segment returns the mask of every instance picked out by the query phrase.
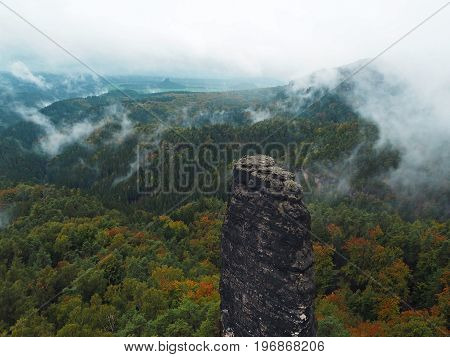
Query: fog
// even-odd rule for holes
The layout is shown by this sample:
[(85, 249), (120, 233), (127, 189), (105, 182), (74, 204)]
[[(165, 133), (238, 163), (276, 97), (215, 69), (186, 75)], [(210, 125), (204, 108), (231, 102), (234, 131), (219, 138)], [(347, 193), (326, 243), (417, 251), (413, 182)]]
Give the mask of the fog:
[(429, 83), (423, 82), (413, 77), (407, 77), (397, 70), (382, 63), (374, 68), (383, 73), (383, 85), (376, 84), (368, 78), (368, 72), (361, 73), (356, 82), (356, 92), (362, 99), (352, 105), (364, 117), (376, 123), (380, 131), (379, 147), (388, 143), (401, 151), (401, 160), (399, 168), (391, 173), (390, 184), (422, 185), (430, 183), (434, 186), (449, 187), (448, 179), (450, 175), (450, 81), (449, 77)]
[(39, 144), (42, 151), (51, 156), (57, 155), (66, 146), (78, 142), (87, 137), (95, 130), (97, 126), (87, 120), (70, 125), (58, 128), (51, 122), (49, 118), (42, 114), (36, 108), (29, 108), (22, 106), (18, 106), (15, 111), (26, 121), (28, 121), (40, 126), (44, 130), (45, 134), (40, 140)]
[(0, 229), (1, 229), (7, 226), (9, 223), (11, 219), (11, 215), (8, 209), (0, 208)]
[[(450, 165), (450, 77), (440, 76), (430, 78), (426, 81), (420, 74), (414, 76), (386, 61), (381, 60), (355, 75), (350, 75), (367, 60), (363, 60), (346, 66), (322, 70), (292, 82), (287, 101), (282, 101), (278, 104), (283, 110), (287, 110), (301, 116), (310, 103), (317, 101), (326, 93), (333, 91), (342, 95), (347, 104), (364, 119), (375, 124), (379, 130), (379, 138), (375, 148), (381, 149), (387, 146), (399, 150), (401, 157), (399, 167), (391, 171), (385, 182), (397, 189), (404, 188), (419, 190), (425, 186), (432, 186), (439, 189), (449, 189)], [(323, 168), (324, 175), (336, 178), (339, 191), (345, 191), (353, 168), (351, 164), (357, 153), (357, 148), (350, 156), (333, 168)], [(351, 91), (340, 91), (344, 79), (346, 84), (351, 84)], [(318, 87), (317, 91), (307, 90)]]
[(18, 79), (27, 82), (31, 83), (35, 85), (41, 89), (48, 89), (52, 86), (44, 81), (46, 80), (41, 76), (33, 74), (30, 70), (24, 63), (20, 61), (16, 61), (11, 64), (10, 69), (11, 74)]
[[(4, 36), (0, 36), (0, 70), (9, 71), (17, 78), (43, 89), (49, 86), (40, 72), (60, 72), (75, 76), (82, 72), (93, 73), (66, 52), (69, 52), (99, 74), (153, 74), (161, 76), (236, 78), (241, 77), (269, 77), (286, 81), (294, 80), (298, 87), (310, 84), (333, 88), (341, 78), (333, 68), (365, 58), (352, 67), (356, 69), (377, 55), (446, 3), (441, 1), (388, 1), (362, 2), (354, 0), (334, 1), (199, 1), (187, 2), (175, 0), (149, 2), (141, 0), (128, 4), (115, 0), (90, 2), (86, 0), (68, 1), (44, 0), (37, 3), (30, 0), (6, 1), (6, 4), (50, 37), (67, 51), (61, 49), (4, 7), (0, 5), (0, 23)], [(348, 102), (360, 115), (377, 124), (380, 130), (380, 146), (390, 142), (403, 156), (400, 166), (389, 178), (391, 184), (428, 183), (432, 180), (444, 185), (449, 173), (449, 163), (450, 47), (447, 40), (450, 26), (450, 5), (392, 47), (373, 63), (354, 76), (355, 96)], [(38, 112), (21, 108), (20, 112), (24, 119), (40, 124), (47, 132), (40, 145), (49, 155), (56, 155), (65, 145), (85, 139), (97, 126), (87, 120), (67, 127), (56, 128)], [(267, 119), (270, 113), (249, 108), (248, 113), (254, 122)], [(384, 84), (380, 87), (370, 78), (373, 70), (383, 74)], [(120, 138), (130, 130), (130, 123), (124, 120)], [(307, 75), (312, 72), (317, 73), (313, 80)], [(212, 118), (220, 121), (220, 112)]]
[(23, 120), (34, 123), (42, 128), (45, 134), (39, 139), (39, 150), (51, 157), (59, 154), (65, 147), (75, 143), (86, 145), (85, 140), (96, 130), (100, 129), (109, 123), (117, 123), (121, 126), (119, 131), (114, 131), (109, 143), (114, 144), (119, 144), (128, 136), (133, 132), (133, 126), (124, 108), (119, 105), (108, 106), (101, 118), (95, 120), (87, 118), (73, 124), (69, 124), (55, 125), (50, 119), (35, 108), (18, 105), (14, 109), (16, 113), (20, 115)]
[[(59, 1), (5, 0), (4, 2), (72, 54), (101, 74), (112, 73), (152, 73), (157, 75), (215, 77), (270, 77), (287, 80), (298, 78), (318, 69), (334, 67), (362, 58), (373, 57), (445, 3), (438, 0), (423, 1), (413, 0), (363, 2), (354, 0), (286, 1), (206, 1), (158, 0), (154, 1), (136, 0), (129, 4), (116, 0), (101, 0), (97, 1), (77, 0)], [(0, 69), (8, 69), (13, 62), (22, 61), (33, 71), (70, 72), (87, 69), (0, 4), (0, 25), (5, 36), (0, 36)], [(433, 61), (435, 69), (447, 62), (438, 60), (443, 57), (448, 61), (450, 49), (446, 46), (450, 14), (448, 7), (383, 56), (397, 63), (416, 62), (414, 66), (423, 66)]]

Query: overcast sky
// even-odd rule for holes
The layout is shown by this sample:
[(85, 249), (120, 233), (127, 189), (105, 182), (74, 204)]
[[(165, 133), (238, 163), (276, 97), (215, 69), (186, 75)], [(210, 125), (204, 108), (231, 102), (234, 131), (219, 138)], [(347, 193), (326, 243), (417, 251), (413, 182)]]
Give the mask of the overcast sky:
[[(287, 80), (300, 77), (318, 69), (337, 66), (373, 56), (443, 5), (445, 1), (428, 0), (372, 1), (349, 0), (269, 1), (219, 1), (131, 0), (127, 1), (105, 0), (2, 0), (68, 50), (103, 74), (120, 73), (141, 73), (179, 76), (220, 77), (256, 76)], [(33, 71), (40, 70), (53, 72), (80, 70), (79, 64), (0, 4), (0, 70), (10, 70), (12, 64), (20, 60)], [(431, 66), (435, 75), (449, 74), (450, 52), (450, 5), (448, 7), (382, 57), (384, 60), (413, 73), (424, 66)]]

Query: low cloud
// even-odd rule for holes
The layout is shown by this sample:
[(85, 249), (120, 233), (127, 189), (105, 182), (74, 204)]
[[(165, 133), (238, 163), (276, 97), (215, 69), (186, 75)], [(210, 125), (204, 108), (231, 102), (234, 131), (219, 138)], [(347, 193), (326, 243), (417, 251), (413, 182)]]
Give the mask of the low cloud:
[(96, 129), (104, 124), (94, 124), (87, 120), (70, 125), (58, 128), (51, 122), (49, 118), (41, 113), (37, 109), (21, 106), (17, 106), (16, 111), (24, 120), (39, 125), (44, 130), (45, 134), (40, 140), (39, 144), (42, 151), (50, 156), (54, 156), (60, 153), (61, 150), (66, 146), (81, 141), (89, 136)]
[[(344, 84), (348, 89), (339, 88), (341, 94), (348, 105), (363, 118), (375, 124), (379, 130), (378, 149), (388, 146), (398, 150), (401, 155), (401, 160), (397, 168), (391, 171), (385, 181), (393, 188), (413, 188), (413, 191), (420, 192), (420, 186), (449, 189), (448, 178), (450, 174), (450, 121), (449, 117), (450, 107), (450, 82), (445, 76), (435, 77), (435, 81), (421, 81), (411, 74), (393, 67), (384, 62), (379, 62), (364, 69)], [(319, 100), (323, 94), (336, 88), (339, 83), (363, 63), (358, 62), (351, 65), (329, 70), (320, 71), (291, 84), (287, 99), (280, 104), (281, 109), (301, 114), (309, 104)]]
[(43, 77), (38, 75), (34, 75), (28, 67), (24, 63), (20, 61), (15, 61), (17, 62), (12, 63), (10, 67), (10, 73), (15, 77), (20, 80), (33, 84), (39, 88), (43, 90), (50, 89), (51, 85), (45, 81)]
[(269, 110), (265, 109), (259, 109), (249, 108), (244, 111), (250, 114), (250, 120), (254, 123), (269, 119), (271, 116), (272, 118), (272, 114)]
[(114, 143), (121, 143), (128, 137), (134, 133), (134, 126), (128, 115), (129, 115), (128, 111), (120, 104), (115, 104), (110, 106), (105, 109), (105, 118), (102, 120), (105, 122), (114, 122), (120, 124), (120, 131), (115, 132), (111, 140)]
[(115, 178), (113, 182), (111, 187), (114, 187), (123, 182), (127, 181), (138, 171), (139, 167), (139, 158), (136, 152), (136, 159), (132, 162), (129, 165), (129, 166), (128, 170), (126, 174)]
[(114, 144), (119, 144), (134, 132), (134, 127), (125, 110), (122, 106), (118, 105), (107, 107), (101, 119), (97, 121), (86, 119), (73, 124), (65, 124), (61, 126), (55, 125), (50, 119), (35, 108), (26, 107), (22, 105), (16, 105), (13, 110), (22, 117), (26, 121), (36, 124), (42, 128), (45, 134), (39, 141), (39, 148), (46, 154), (52, 157), (59, 154), (65, 147), (75, 143), (82, 143), (95, 131), (102, 128), (106, 125), (112, 123), (116, 123), (120, 125), (119, 131), (114, 131), (109, 143)]
[(10, 223), (11, 219), (11, 215), (8, 209), (0, 208), (0, 229), (4, 228), (5, 227)]
[(413, 186), (431, 185), (437, 187), (448, 186), (448, 178), (450, 174), (450, 120), (449, 116), (450, 108), (450, 81), (443, 79), (439, 82), (425, 84), (421, 82), (416, 82), (413, 78), (405, 77), (382, 64), (377, 66), (373, 70), (381, 74), (380, 78), (374, 80), (372, 71), (366, 71), (355, 79), (355, 96), (349, 103), (364, 117), (376, 123), (380, 131), (379, 147), (390, 145), (401, 152), (401, 161), (399, 167), (390, 174), (389, 183), (394, 186), (402, 185)]
[[(10, 4), (15, 10), (93, 68), (102, 73), (144, 73), (184, 77), (271, 77), (287, 80), (305, 75), (319, 68), (336, 66), (356, 58), (372, 56), (400, 37), (441, 6), (443, 1), (434, 0), (386, 1), (362, 2), (357, 0), (335, 1), (273, 1), (214, 1), (202, 0), (190, 2), (178, 0), (135, 0), (132, 6), (124, 7), (121, 1), (72, 1), (40, 0), (39, 5), (27, 0), (15, 0)], [(0, 67), (19, 58), (26, 58), (30, 65), (42, 71), (72, 71), (80, 65), (66, 53), (7, 11), (0, 11), (0, 20), (5, 36), (0, 36)], [(389, 55), (395, 55), (401, 63), (419, 56), (427, 63), (443, 56), (448, 60), (449, 50), (445, 45), (448, 35), (448, 7), (395, 48)], [(81, 26), (79, 14), (83, 14)]]

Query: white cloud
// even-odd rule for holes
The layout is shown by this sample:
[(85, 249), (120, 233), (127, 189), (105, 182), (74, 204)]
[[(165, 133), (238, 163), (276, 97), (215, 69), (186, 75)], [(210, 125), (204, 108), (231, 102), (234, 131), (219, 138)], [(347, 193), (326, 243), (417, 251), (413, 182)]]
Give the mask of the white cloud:
[(138, 171), (139, 167), (139, 161), (137, 153), (136, 155), (136, 159), (132, 162), (129, 165), (128, 171), (125, 175), (117, 177), (114, 179), (112, 184), (111, 187), (114, 187), (121, 183), (126, 181), (128, 180)]
[[(363, 58), (372, 58), (444, 4), (443, 0), (404, 0), (394, 1), (322, 0), (318, 1), (276, 0), (223, 1), (137, 0), (128, 5), (118, 0), (69, 0), (64, 2), (55, 0), (15, 0), (9, 4), (19, 13), (50, 36), (62, 46), (101, 73), (148, 73), (164, 75), (224, 77), (251, 76), (263, 76), (289, 80), (302, 77), (316, 70), (335, 67)], [(448, 152), (445, 139), (448, 135), (449, 109), (450, 47), (446, 46), (450, 27), (450, 5), (383, 55), (382, 59), (393, 72), (407, 83), (409, 89), (395, 97), (388, 95), (383, 103), (378, 91), (365, 106), (357, 108), (379, 125), (383, 140), (394, 141), (405, 153), (403, 163), (426, 163), (432, 152)], [(63, 51), (5, 9), (1, 7), (0, 18), (2, 30), (9, 35), (0, 37), (0, 70), (19, 60), (26, 62), (35, 71), (69, 71), (85, 69)], [(67, 131), (56, 130), (43, 121), (55, 143), (64, 143), (75, 135), (81, 137), (92, 130), (91, 126), (82, 124)], [(43, 85), (39, 78), (21, 65), (16, 65), (16, 74), (38, 85)], [(325, 71), (316, 78), (320, 82), (335, 82), (329, 72)], [(51, 152), (59, 151), (49, 143), (47, 149)], [(363, 82), (364, 69), (356, 78)]]
[(46, 116), (41, 113), (35, 108), (31, 108), (21, 105), (17, 105), (12, 109), (17, 113), (26, 121), (39, 125), (43, 130), (45, 134), (40, 138), (39, 143), (40, 149), (49, 156), (54, 156), (59, 154), (63, 148), (75, 143), (83, 143), (85, 139), (89, 137), (94, 131), (103, 127), (109, 123), (116, 123), (120, 125), (120, 129), (115, 131), (110, 144), (119, 144), (135, 131), (133, 124), (129, 118), (125, 109), (121, 106), (115, 105), (107, 107), (103, 116), (100, 120), (93, 122), (87, 119), (72, 124), (68, 124), (57, 126)]
[(110, 106), (105, 109), (105, 116), (104, 121), (110, 121), (115, 122), (120, 124), (120, 130), (117, 132), (115, 132), (111, 141), (116, 144), (121, 143), (134, 132), (134, 126), (128, 116), (128, 112), (126, 110), (122, 105), (115, 104)]
[(257, 109), (249, 108), (245, 110), (248, 114), (249, 113), (251, 121), (254, 123), (269, 119), (272, 115), (272, 114), (269, 110), (265, 109)]
[(0, 229), (1, 229), (7, 226), (9, 223), (11, 219), (11, 215), (8, 209), (2, 208), (0, 208)]
[(34, 75), (28, 67), (24, 63), (20, 61), (15, 61), (17, 62), (12, 63), (10, 67), (10, 73), (17, 78), (23, 81), (31, 83), (35, 85), (41, 89), (49, 89), (51, 86), (47, 83), (43, 77), (38, 75)]
[(383, 74), (383, 84), (376, 83), (370, 78), (369, 71), (356, 78), (356, 93), (364, 99), (358, 101), (358, 104), (352, 103), (355, 109), (366, 118), (375, 122), (380, 130), (380, 145), (390, 144), (400, 150), (402, 157), (399, 167), (392, 174), (389, 180), (394, 185), (420, 186), (432, 183), (436, 187), (448, 187), (448, 179), (450, 172), (450, 80), (446, 79), (428, 82), (418, 81), (416, 77), (402, 76), (403, 73), (385, 64), (381, 63), (374, 68)]
[(22, 106), (18, 106), (15, 111), (21, 115), (24, 120), (35, 123), (43, 128), (45, 135), (41, 138), (39, 143), (42, 150), (47, 154), (51, 156), (57, 155), (65, 146), (81, 141), (86, 138), (96, 129), (102, 126), (102, 121), (98, 124), (94, 124), (88, 121), (82, 121), (69, 126), (58, 128), (51, 122), (49, 118), (42, 114), (34, 108), (29, 108)]
[[(338, 66), (355, 60), (374, 56), (442, 5), (442, 0), (411, 0), (362, 2), (355, 0), (322, 0), (318, 1), (278, 0), (219, 1), (199, 0), (190, 1), (176, 0), (137, 0), (128, 5), (118, 0), (69, 0), (65, 1), (45, 0), (37, 2), (30, 0), (16, 0), (9, 5), (65, 48), (102, 73), (146, 72), (154, 74), (212, 76), (265, 76), (289, 80), (300, 77), (318, 69)], [(0, 12), (0, 23), (7, 36), (0, 36), (0, 66), (20, 58), (34, 69), (50, 71), (81, 68), (76, 61), (4, 8)], [(446, 46), (450, 14), (450, 6), (383, 56), (398, 63), (413, 60), (420, 66), (431, 63), (444, 64), (439, 58), (448, 58), (450, 49)]]
[[(396, 188), (406, 187), (418, 189), (429, 184), (435, 187), (448, 187), (448, 179), (450, 171), (450, 79), (446, 77), (433, 76), (433, 71), (424, 69), (430, 76), (424, 79), (423, 73), (417, 72), (415, 76), (407, 73), (407, 64), (401, 69), (384, 61), (379, 61), (349, 80), (353, 88), (346, 96), (348, 104), (364, 118), (375, 123), (379, 130), (378, 148), (389, 145), (400, 151), (401, 159), (398, 167), (390, 173), (387, 182)], [(307, 92), (305, 88), (313, 87), (333, 89), (351, 73), (344, 73), (339, 69), (332, 69), (316, 73), (293, 84), (288, 103), (282, 103), (283, 108), (300, 114), (305, 106), (305, 100), (311, 99), (313, 91)], [(346, 68), (353, 71), (355, 66), (351, 65)]]

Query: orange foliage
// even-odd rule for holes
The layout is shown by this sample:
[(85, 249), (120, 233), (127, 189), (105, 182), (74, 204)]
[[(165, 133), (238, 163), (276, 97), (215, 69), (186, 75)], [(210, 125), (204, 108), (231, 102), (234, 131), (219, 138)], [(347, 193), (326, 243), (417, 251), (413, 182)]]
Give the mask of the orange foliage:
[(114, 227), (112, 228), (107, 230), (106, 233), (109, 237), (113, 237), (119, 234), (123, 234), (127, 231), (127, 227)]
[(410, 271), (408, 265), (404, 263), (401, 259), (397, 259), (390, 265), (386, 267), (379, 273), (378, 278), (379, 282), (386, 286), (391, 286), (398, 295), (403, 296), (402, 291), (406, 294), (407, 288), (407, 281)]
[(184, 284), (187, 288), (192, 290), (193, 289), (197, 286), (197, 283), (194, 281), (190, 279), (188, 279), (183, 281), (183, 286)]
[(325, 301), (326, 300), (337, 305), (338, 306), (345, 306), (346, 303), (345, 300), (344, 296), (341, 294), (340, 293), (339, 289), (338, 291), (335, 291), (325, 297)]
[(63, 260), (59, 261), (56, 265), (56, 268), (62, 268), (67, 266), (71, 264), (69, 262), (65, 260)]
[(342, 236), (343, 234), (342, 230), (338, 225), (331, 223), (332, 224), (328, 224), (327, 227), (328, 233), (333, 237)]
[(139, 231), (135, 233), (134, 236), (136, 238), (141, 239), (145, 238), (145, 234), (146, 236), (145, 232)]
[(385, 320), (386, 321), (395, 317), (399, 312), (399, 304), (400, 300), (398, 297), (394, 296), (395, 297), (386, 297), (382, 299), (378, 306), (378, 310), (377, 312), (379, 319)]
[(199, 301), (200, 299), (207, 298), (207, 299), (214, 298), (218, 298), (219, 294), (219, 293), (216, 288), (212, 282), (208, 282), (202, 281), (198, 283), (195, 283), (195, 285), (188, 293), (188, 297), (196, 301)]
[(167, 251), (165, 247), (161, 246), (157, 249), (156, 256), (160, 259), (164, 258), (167, 254)]
[(14, 199), (18, 191), (17, 188), (7, 188), (9, 189), (0, 190), (0, 202), (8, 202)]
[(373, 241), (370, 241), (364, 238), (358, 237), (353, 237), (348, 240), (344, 243), (343, 249), (350, 255), (350, 259), (355, 263), (359, 265), (367, 264), (368, 260), (366, 259), (370, 256), (373, 260), (375, 255), (379, 255), (380, 253), (377, 248), (382, 248), (381, 246), (377, 245), (374, 246)]
[(450, 284), (450, 270), (445, 270), (442, 275), (440, 279), (440, 281), (444, 286), (448, 288)]
[(108, 254), (102, 257), (101, 258), (98, 265), (103, 266), (109, 263), (113, 258), (113, 254), (111, 253)]
[(381, 337), (386, 336), (386, 333), (385, 328), (383, 324), (379, 322), (362, 322), (353, 328), (349, 328), (349, 329), (351, 336), (356, 337)]
[(450, 290), (449, 286), (450, 280), (450, 271), (447, 270), (443, 272), (440, 281), (443, 285), (442, 291), (436, 295), (438, 301), (437, 305), (435, 305), (431, 308), (431, 312), (433, 316), (440, 316), (438, 315), (448, 316), (450, 311)]
[(440, 244), (446, 241), (448, 239), (445, 236), (440, 234), (437, 234), (433, 236), (434, 240), (434, 243)]
[(343, 289), (339, 289), (326, 296), (325, 296), (318, 301), (318, 306), (315, 313), (317, 321), (320, 321), (328, 317), (330, 313), (334, 315), (337, 319), (343, 323), (346, 328), (350, 327), (355, 325), (358, 320), (351, 312), (347, 305), (348, 300), (346, 296), (346, 291)]
[(318, 243), (314, 243), (313, 245), (313, 249), (314, 255), (315, 256), (318, 258), (322, 257), (326, 257), (330, 255), (332, 255), (334, 250), (332, 246)]
[(367, 239), (359, 237), (353, 237), (346, 241), (344, 245), (344, 250), (351, 251), (349, 250), (358, 249), (364, 249), (368, 247), (369, 246), (369, 242)]
[(380, 226), (381, 225), (375, 225), (377, 226), (373, 228), (368, 231), (369, 238), (374, 240), (383, 235), (384, 234)]
[(163, 266), (155, 269), (152, 273), (152, 278), (156, 280), (161, 289), (166, 291), (175, 290), (179, 288), (181, 284), (181, 281), (183, 277), (183, 273), (180, 269), (167, 266)]
[(199, 286), (195, 293), (195, 299), (199, 299), (203, 297), (207, 297), (211, 296), (214, 292), (215, 290), (214, 285), (210, 282), (201, 282), (200, 281)]

